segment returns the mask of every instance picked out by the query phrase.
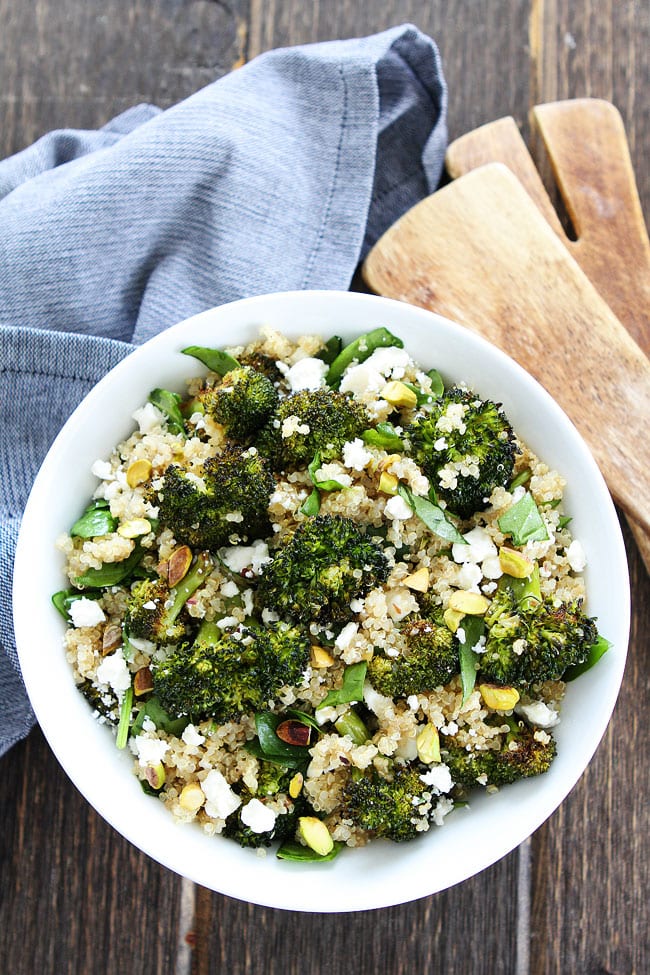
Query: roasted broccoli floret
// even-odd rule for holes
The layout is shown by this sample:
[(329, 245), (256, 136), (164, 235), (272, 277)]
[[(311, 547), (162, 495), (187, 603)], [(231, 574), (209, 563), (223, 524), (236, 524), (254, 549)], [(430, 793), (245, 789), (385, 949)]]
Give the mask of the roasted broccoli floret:
[(435, 490), (451, 512), (463, 518), (485, 509), (492, 491), (498, 486), (505, 486), (511, 478), (516, 450), (515, 435), (500, 405), (488, 400), (481, 400), (470, 390), (454, 387), (433, 404), (430, 411), (414, 420), (408, 431), (413, 456), (430, 479)]
[(217, 385), (203, 387), (195, 399), (202, 404), (204, 410), (224, 427), (228, 436), (240, 441), (245, 441), (261, 428), (275, 409), (278, 401), (278, 393), (272, 381), (261, 372), (249, 365), (243, 365), (228, 372)]
[(387, 657), (375, 654), (368, 664), (367, 677), (375, 689), (385, 696), (393, 698), (426, 692), (448, 683), (459, 670), (459, 658), (457, 641), (438, 613), (434, 619), (419, 619), (411, 621), (401, 629), (406, 639), (406, 652), (398, 657)]
[(124, 625), (128, 636), (147, 639), (155, 643), (165, 643), (176, 642), (185, 636), (185, 625), (179, 618), (187, 601), (205, 582), (212, 570), (213, 564), (208, 552), (201, 552), (183, 579), (174, 587), (170, 588), (167, 582), (162, 578), (140, 580), (133, 585), (125, 612)]
[(164, 709), (173, 716), (188, 715), (195, 720), (211, 717), (220, 723), (235, 719), (243, 713), (264, 709), (282, 685), (298, 683), (309, 662), (309, 641), (307, 632), (301, 627), (280, 623), (264, 628), (252, 622), (226, 632), (214, 621), (203, 621), (193, 644), (183, 643), (155, 668), (154, 675), (154, 691)]
[(501, 786), (525, 778), (542, 774), (548, 770), (556, 754), (556, 741), (548, 734), (548, 740), (540, 741), (534, 737), (534, 732), (527, 724), (511, 719), (504, 719), (512, 728), (502, 739), (498, 749), (468, 751), (465, 747), (454, 743), (453, 739), (447, 739), (447, 743), (443, 745), (443, 757), (450, 770), (454, 784), (467, 788), (475, 787), (479, 784)]
[(354, 522), (348, 519), (326, 515), (313, 518), (303, 522), (264, 568), (257, 592), (258, 605), (297, 619), (324, 623), (341, 622), (351, 618), (350, 601), (365, 595), (372, 587), (386, 580), (388, 573), (388, 562), (380, 547), (370, 540)]
[(186, 543), (192, 547), (214, 550), (227, 543), (234, 533), (243, 541), (264, 537), (270, 530), (267, 510), (269, 499), (275, 483), (267, 463), (254, 448), (246, 449), (230, 445), (217, 455), (206, 460), (199, 476), (173, 464), (167, 468), (159, 485), (155, 481), (152, 490), (152, 500), (159, 508), (160, 525), (172, 531), (177, 541)]
[(281, 402), (276, 411), (262, 431), (256, 442), (261, 452), (268, 456), (275, 469), (292, 469), (307, 466), (319, 451), (323, 463), (339, 455), (343, 444), (356, 438), (369, 426), (369, 418), (364, 407), (347, 396), (328, 388), (298, 391)]
[(273, 358), (261, 352), (250, 352), (239, 357), (240, 366), (250, 366), (258, 372), (263, 374), (275, 387), (283, 381), (283, 375)]
[(556, 606), (551, 599), (518, 603), (510, 587), (497, 590), (485, 615), (486, 639), (485, 650), (480, 657), (481, 676), (496, 683), (521, 687), (548, 680), (560, 679), (568, 667), (585, 662), (590, 648), (599, 638), (595, 622), (581, 611), (581, 600)]
[(353, 770), (343, 790), (340, 811), (343, 819), (351, 821), (354, 825), (379, 837), (387, 838), (395, 842), (407, 841), (416, 837), (430, 817), (432, 806), (431, 788), (422, 779), (421, 775), (426, 769), (416, 763), (409, 765), (394, 764), (390, 779), (383, 776), (373, 766), (361, 773)]

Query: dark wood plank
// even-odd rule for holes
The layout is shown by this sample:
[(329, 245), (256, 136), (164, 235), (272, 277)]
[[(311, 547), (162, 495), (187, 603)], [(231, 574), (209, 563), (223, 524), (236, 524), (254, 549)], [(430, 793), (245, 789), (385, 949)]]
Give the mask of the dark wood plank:
[(0, 867), (0, 970), (18, 975), (76, 975), (80, 973), (173, 972), (177, 953), (180, 883), (177, 877), (134, 849), (97, 815), (67, 779), (38, 729), (2, 760)]
[(225, 4), (202, 0), (142, 0), (94, 2), (79, 0), (36, 0), (28, 4), (0, 0), (1, 48), (0, 67), (0, 152), (3, 157), (23, 148), (45, 132), (57, 127), (94, 128), (135, 104), (145, 101), (165, 108), (230, 70), (243, 59), (248, 9), (246, 0)]
[[(650, 582), (632, 540), (628, 535), (633, 601), (633, 624), (628, 663), (615, 715), (590, 767), (572, 794), (534, 839), (531, 953), (531, 975), (644, 972), (650, 968), (650, 947), (648, 902), (650, 851), (650, 816), (648, 809), (650, 750), (645, 730), (650, 712), (648, 681)], [(650, 7), (627, 0), (610, 0), (595, 5), (585, 0), (560, 0), (550, 3), (534, 2), (531, 22), (533, 99), (538, 102), (585, 96), (606, 98), (618, 106), (625, 124), (646, 221), (650, 212), (650, 172), (647, 161), (650, 144), (648, 87), (650, 83)]]

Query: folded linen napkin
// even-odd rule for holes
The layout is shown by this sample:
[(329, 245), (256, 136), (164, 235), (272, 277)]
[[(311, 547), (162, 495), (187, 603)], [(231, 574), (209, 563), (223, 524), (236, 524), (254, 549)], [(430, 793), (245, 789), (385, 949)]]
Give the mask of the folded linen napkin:
[(446, 89), (436, 45), (413, 26), (404, 25), (367, 38), (270, 51), (164, 112), (146, 105), (130, 109), (96, 132), (56, 131), (0, 164), (0, 398), (4, 429), (0, 450), (0, 755), (29, 732), (34, 720), (21, 681), (12, 628), (11, 583), (13, 556), (22, 511), (37, 470), (58, 430), (89, 389), (134, 347), (168, 326), (207, 308), (248, 295), (307, 288), (346, 289), (366, 250), (397, 217), (438, 185), (446, 143)]

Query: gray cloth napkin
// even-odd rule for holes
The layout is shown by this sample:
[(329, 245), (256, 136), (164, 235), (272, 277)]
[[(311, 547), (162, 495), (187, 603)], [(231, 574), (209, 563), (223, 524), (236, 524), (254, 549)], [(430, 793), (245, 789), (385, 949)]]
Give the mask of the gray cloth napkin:
[(127, 111), (96, 132), (57, 131), (0, 164), (0, 404), (3, 426), (0, 454), (0, 755), (28, 733), (34, 719), (23, 688), (15, 649), (11, 605), (12, 563), (21, 515), (37, 470), (58, 430), (89, 389), (134, 347), (172, 324), (209, 307), (253, 294), (307, 288), (347, 289), (359, 261), (379, 235), (407, 209), (438, 186), (446, 143), (446, 90), (436, 45), (413, 26), (406, 25), (366, 38), (271, 51), (164, 112), (145, 104)]

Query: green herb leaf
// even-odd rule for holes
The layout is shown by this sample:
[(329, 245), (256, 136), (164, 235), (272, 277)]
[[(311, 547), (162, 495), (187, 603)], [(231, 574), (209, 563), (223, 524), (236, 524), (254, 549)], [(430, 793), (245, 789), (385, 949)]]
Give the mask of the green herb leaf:
[(119, 750), (123, 749), (126, 745), (128, 739), (133, 699), (133, 688), (131, 684), (125, 692), (120, 705), (119, 719), (116, 736), (116, 745)]
[(75, 577), (74, 581), (76, 585), (86, 588), (105, 588), (120, 584), (132, 574), (142, 559), (144, 554), (141, 546), (136, 543), (135, 547), (127, 559), (119, 562), (107, 563), (98, 569), (89, 569), (83, 575)]
[(331, 364), (325, 378), (327, 383), (331, 387), (338, 388), (340, 381), (345, 370), (352, 362), (360, 363), (366, 360), (379, 347), (392, 347), (403, 348), (404, 342), (394, 335), (384, 327), (380, 327), (359, 337), (341, 350)]
[(190, 721), (190, 717), (186, 716), (177, 718), (170, 716), (160, 703), (157, 697), (151, 696), (140, 708), (131, 730), (132, 736), (141, 733), (145, 719), (149, 718), (156, 726), (156, 728), (176, 737), (180, 737)]
[(302, 514), (309, 517), (312, 517), (318, 514), (320, 510), (320, 495), (318, 489), (314, 487), (312, 491), (299, 509)]
[(547, 529), (532, 495), (527, 491), (523, 496), (506, 511), (498, 520), (499, 529), (506, 535), (510, 535), (515, 545), (521, 546), (531, 540), (544, 540), (548, 539)]
[(369, 445), (390, 451), (402, 451), (404, 447), (403, 440), (397, 432), (393, 424), (389, 422), (380, 422), (373, 428), (365, 430), (362, 434), (363, 441)]
[(558, 529), (562, 530), (570, 524), (572, 520), (572, 516), (561, 516), (558, 520)]
[(432, 532), (445, 540), (455, 543), (468, 544), (454, 524), (449, 520), (444, 510), (426, 498), (414, 495), (406, 485), (399, 483), (398, 492), (415, 513)]
[(149, 395), (148, 400), (167, 416), (167, 426), (170, 432), (180, 434), (185, 436), (186, 434), (183, 416), (181, 410), (181, 398), (179, 394), (165, 389), (155, 388)]
[(471, 616), (467, 615), (461, 620), (456, 634), (459, 644), (459, 656), (461, 683), (463, 693), (462, 704), (465, 703), (474, 689), (477, 675), (476, 666), (477, 656), (472, 648), (476, 646), (485, 631), (485, 624), (483, 618), (479, 616)]
[(363, 700), (363, 689), (367, 668), (367, 663), (364, 661), (347, 666), (344, 671), (342, 687), (329, 691), (324, 700), (318, 705), (317, 710), (324, 707), (347, 703), (359, 702)]
[(331, 365), (341, 351), (343, 345), (341, 337), (334, 335), (325, 343), (324, 349), (319, 352), (316, 357), (320, 359), (328, 365)]
[(108, 534), (114, 532), (119, 521), (111, 515), (108, 502), (102, 499), (98, 499), (91, 502), (79, 519), (74, 523), (70, 530), (70, 537), (78, 537), (86, 539)]
[(198, 346), (191, 346), (181, 350), (182, 353), (193, 357), (197, 359), (207, 366), (209, 370), (223, 376), (234, 369), (239, 368), (240, 364), (236, 359), (225, 352), (221, 350)]
[(590, 647), (587, 658), (583, 663), (574, 665), (566, 670), (563, 676), (563, 681), (568, 682), (573, 680), (592, 668), (596, 664), (612, 645), (612, 643), (604, 637), (599, 635), (597, 641)]
[(292, 840), (286, 840), (279, 848), (276, 853), (277, 858), (295, 862), (321, 862), (330, 861), (336, 857), (340, 851), (344, 848), (345, 844), (341, 842), (335, 842), (331, 851), (325, 855), (321, 855), (308, 847), (302, 845), (296, 841)]

